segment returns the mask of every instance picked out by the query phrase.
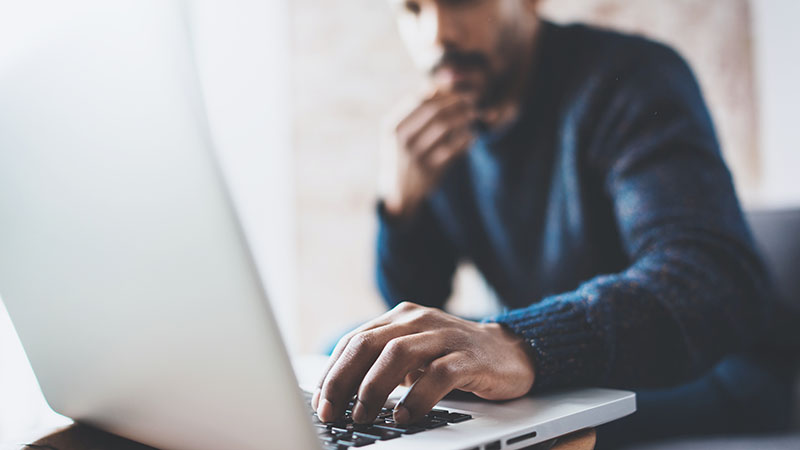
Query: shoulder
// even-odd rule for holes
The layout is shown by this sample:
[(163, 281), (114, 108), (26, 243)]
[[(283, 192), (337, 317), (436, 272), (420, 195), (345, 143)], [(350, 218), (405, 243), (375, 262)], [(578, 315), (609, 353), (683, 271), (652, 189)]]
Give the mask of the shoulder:
[(564, 88), (571, 92), (585, 94), (589, 91), (596, 91), (608, 94), (624, 90), (643, 90), (646, 98), (658, 95), (660, 91), (687, 90), (694, 94), (698, 91), (696, 79), (687, 62), (675, 49), (664, 43), (639, 35), (625, 33), (579, 23), (562, 25), (546, 22), (548, 30), (548, 50), (553, 69), (563, 74), (568, 73)]
[(559, 74), (560, 80), (553, 82), (559, 85), (561, 111), (573, 119), (597, 124), (599, 119), (607, 119), (611, 116), (628, 119), (641, 113), (666, 110), (682, 114), (704, 126), (710, 126), (710, 118), (698, 82), (688, 63), (675, 49), (663, 43), (638, 35), (627, 34), (582, 24), (560, 25), (548, 23), (547, 63), (540, 69)]
[(668, 65), (687, 66), (686, 62), (676, 50), (667, 44), (638, 34), (633, 34), (580, 23), (560, 24), (545, 22), (550, 34), (553, 46), (567, 58), (580, 65), (584, 65), (611, 72), (629, 68), (633, 65)]
[[(557, 49), (559, 61), (553, 69), (565, 70), (571, 74), (562, 87), (561, 110), (566, 123), (579, 139), (590, 162), (595, 168), (608, 168), (620, 159), (633, 156), (629, 153), (644, 141), (652, 147), (672, 148), (686, 147), (683, 141), (690, 140), (697, 153), (718, 153), (718, 146), (711, 117), (704, 101), (700, 87), (689, 65), (679, 53), (668, 45), (640, 36), (627, 34), (579, 24), (567, 25), (554, 25), (552, 48)], [(636, 154), (641, 157), (645, 152), (639, 149)]]

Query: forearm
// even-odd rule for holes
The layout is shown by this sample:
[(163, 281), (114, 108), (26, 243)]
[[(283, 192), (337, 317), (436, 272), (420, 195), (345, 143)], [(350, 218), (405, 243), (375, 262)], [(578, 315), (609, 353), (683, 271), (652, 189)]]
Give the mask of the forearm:
[(525, 339), (532, 346), (537, 372), (537, 388), (583, 385), (605, 385), (631, 388), (673, 385), (700, 374), (726, 353), (748, 347), (761, 332), (764, 303), (761, 297), (768, 289), (760, 264), (750, 249), (745, 245), (701, 232), (691, 232), (673, 236), (650, 249), (625, 271), (592, 279), (574, 291), (546, 299), (529, 307), (495, 318)]
[(388, 306), (393, 307), (404, 300), (413, 301), (419, 304), (441, 308), (451, 293), (452, 276), (455, 269), (455, 258), (451, 247), (433, 221), (430, 212), (424, 204), (411, 221), (399, 223), (392, 221), (379, 203), (378, 208), (378, 229), (376, 260), (376, 276), (378, 287)]

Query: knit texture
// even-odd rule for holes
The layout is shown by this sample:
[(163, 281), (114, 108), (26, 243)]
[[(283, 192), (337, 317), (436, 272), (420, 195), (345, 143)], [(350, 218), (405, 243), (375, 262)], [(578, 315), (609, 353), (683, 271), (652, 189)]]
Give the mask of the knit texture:
[(746, 225), (697, 82), (684, 60), (668, 47), (645, 39), (579, 25), (563, 26), (545, 23), (530, 85), (517, 120), (503, 130), (482, 132), (464, 157), (454, 162), (411, 222), (394, 223), (378, 205), (377, 282), (389, 306), (405, 300), (442, 308), (451, 294), (453, 274), (460, 260), (472, 261), (508, 311), (492, 320), (502, 323), (529, 343), (536, 367), (536, 389), (583, 385), (623, 386), (629, 388), (673, 385), (699, 375), (728, 353), (750, 349), (762, 331), (766, 309), (767, 279)]

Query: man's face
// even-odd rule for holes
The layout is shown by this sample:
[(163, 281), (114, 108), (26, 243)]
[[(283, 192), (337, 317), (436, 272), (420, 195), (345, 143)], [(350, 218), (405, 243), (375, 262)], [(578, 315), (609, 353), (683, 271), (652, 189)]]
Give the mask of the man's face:
[(520, 47), (529, 36), (530, 21), (535, 20), (532, 5), (536, 0), (391, 0), (395, 10), (401, 36), (416, 63), (432, 77), (434, 84), (440, 88), (462, 92), (474, 98), (484, 105), (491, 105), (500, 98), (510, 76), (515, 70), (520, 59), (529, 56), (519, 54)]

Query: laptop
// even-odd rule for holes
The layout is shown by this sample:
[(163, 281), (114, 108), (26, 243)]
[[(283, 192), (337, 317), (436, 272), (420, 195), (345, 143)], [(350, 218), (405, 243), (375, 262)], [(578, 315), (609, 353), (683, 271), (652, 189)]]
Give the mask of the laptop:
[(604, 389), (579, 389), (502, 402), (486, 402), (468, 397), (444, 399), (421, 423), (402, 428), (383, 413), (382, 422), (358, 428), (346, 420), (324, 425), (315, 418), (300, 384), (309, 385), (319, 376), (323, 359), (295, 360), (294, 371), (211, 141), (188, 33), (184, 33), (185, 9), (174, 2), (135, 2), (113, 14), (114, 4), (101, 7), (110, 16), (94, 22), (78, 22), (80, 30), (55, 34), (12, 64), (6, 64), (0, 77), (0, 292), (47, 401), (54, 410), (73, 419), (158, 448), (179, 450), (372, 447), (379, 450), (408, 448), (479, 449), (523, 448), (570, 432), (605, 423), (635, 412), (635, 396), (632, 392)]

